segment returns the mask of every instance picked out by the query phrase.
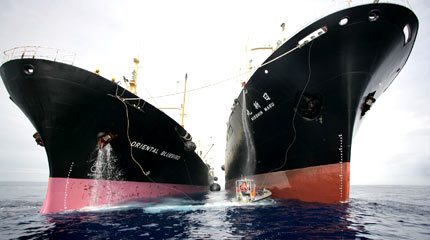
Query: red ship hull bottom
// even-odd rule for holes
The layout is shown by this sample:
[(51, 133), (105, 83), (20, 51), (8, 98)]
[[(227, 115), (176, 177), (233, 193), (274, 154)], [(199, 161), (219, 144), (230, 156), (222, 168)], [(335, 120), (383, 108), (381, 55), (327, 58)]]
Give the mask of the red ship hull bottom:
[(53, 213), (65, 211), (81, 209), (87, 207), (92, 207), (116, 204), (130, 200), (139, 199), (153, 199), (165, 196), (174, 196), (172, 195), (187, 197), (186, 194), (201, 193), (208, 191), (208, 186), (185, 185), (175, 184), (141, 182), (119, 181), (84, 179), (60, 178), (55, 178), (51, 177), (49, 179), (46, 197), (42, 207), (39, 213)]
[[(307, 202), (334, 203), (339, 203), (347, 201), (349, 198), (350, 180), (350, 163), (336, 163), (338, 164), (333, 164), (290, 170), (248, 176), (246, 177), (255, 181), (257, 188), (265, 188), (271, 190), (273, 199), (295, 199)], [(233, 192), (236, 179), (227, 181), (225, 188)]]

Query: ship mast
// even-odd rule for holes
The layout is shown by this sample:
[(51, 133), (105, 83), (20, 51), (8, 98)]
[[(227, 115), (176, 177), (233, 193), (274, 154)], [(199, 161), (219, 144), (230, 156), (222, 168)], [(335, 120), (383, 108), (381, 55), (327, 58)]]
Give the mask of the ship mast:
[(132, 73), (132, 78), (127, 86), (128, 90), (133, 93), (137, 95), (136, 90), (137, 84), (136, 86), (137, 80), (137, 76), (139, 65), (138, 67), (139, 62), (139, 59), (135, 58), (133, 60), (135, 64), (134, 69)]
[(135, 64), (134, 68), (132, 72), (132, 78), (130, 81), (124, 77), (124, 81), (126, 85), (128, 91), (129, 91), (136, 95), (137, 93), (136, 89), (137, 87), (137, 75), (139, 66), (138, 66), (140, 62), (138, 58), (134, 58), (133, 60)]
[(185, 77), (184, 90), (183, 99), (183, 103), (181, 105), (181, 115), (180, 113), (181, 119), (181, 126), (184, 127), (184, 117), (186, 116), (185, 111), (185, 104), (186, 94), (187, 78), (187, 74), (186, 72)]
[(185, 76), (184, 90), (183, 97), (183, 101), (180, 108), (176, 107), (158, 107), (158, 109), (174, 109), (179, 110), (182, 112), (180, 113), (181, 119), (181, 126), (184, 127), (184, 117), (188, 115), (185, 114), (185, 103), (186, 95), (187, 77), (187, 72)]

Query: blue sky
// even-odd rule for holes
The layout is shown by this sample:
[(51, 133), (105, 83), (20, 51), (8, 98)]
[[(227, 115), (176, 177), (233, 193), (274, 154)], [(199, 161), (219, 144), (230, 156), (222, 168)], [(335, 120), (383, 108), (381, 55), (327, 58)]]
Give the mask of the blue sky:
[[(185, 72), (189, 75), (189, 89), (226, 79), (237, 74), (243, 69), (245, 44), (249, 38), (259, 42), (276, 38), (280, 23), (285, 22), (288, 34), (292, 34), (309, 23), (338, 8), (344, 7), (344, 1), (264, 1), (200, 1), (35, 1), (25, 0), (21, 1), (3, 0), (0, 4), (0, 51), (19, 46), (32, 45), (52, 47), (70, 50), (77, 54), (75, 65), (91, 71), (100, 68), (102, 77), (121, 79), (124, 74), (130, 76), (133, 57), (140, 57), (143, 67), (140, 71), (138, 94), (144, 98), (182, 91)], [(390, 87), (377, 101), (361, 126), (353, 142), (351, 166), (351, 184), (430, 184), (430, 95), (429, 74), (430, 58), (430, 2), (425, 0), (415, 1), (410, 0), (410, 4), (420, 21), (417, 41), (407, 64)], [(0, 181), (48, 181), (48, 166), (44, 149), (36, 145), (32, 137), (34, 129), (24, 115), (9, 99), (5, 87), (0, 86)], [(240, 78), (206, 90), (190, 93), (187, 98), (185, 127), (204, 145), (216, 144), (209, 157), (217, 167), (223, 163), (224, 155), (226, 124), (233, 99), (240, 93)], [(157, 107), (180, 107), (181, 96), (148, 100)], [(169, 109), (168, 114), (178, 121), (180, 113)]]

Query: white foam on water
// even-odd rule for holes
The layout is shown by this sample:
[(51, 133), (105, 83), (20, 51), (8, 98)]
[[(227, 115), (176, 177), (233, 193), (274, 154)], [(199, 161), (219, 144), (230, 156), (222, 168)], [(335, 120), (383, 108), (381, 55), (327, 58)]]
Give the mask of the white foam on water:
[(232, 207), (242, 207), (240, 206), (246, 207), (265, 206), (272, 205), (276, 204), (276, 201), (270, 199), (264, 200), (258, 202), (250, 203), (240, 203), (234, 199), (226, 200), (218, 202), (201, 203), (193, 204), (181, 204), (177, 202), (166, 202), (164, 203), (151, 205), (143, 208), (144, 213), (158, 213), (175, 211), (180, 212), (184, 212), (202, 210), (206, 210), (206, 211), (210, 210), (221, 209), (225, 208), (226, 209)]
[(116, 205), (106, 204), (108, 205), (92, 206), (88, 206), (77, 210), (75, 211), (82, 212), (105, 212), (121, 210), (137, 207), (134, 205)]

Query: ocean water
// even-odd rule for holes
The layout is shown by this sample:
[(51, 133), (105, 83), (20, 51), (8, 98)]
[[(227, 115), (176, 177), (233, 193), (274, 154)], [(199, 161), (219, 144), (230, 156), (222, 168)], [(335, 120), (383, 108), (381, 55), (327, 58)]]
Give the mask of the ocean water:
[(257, 204), (238, 204), (230, 200), (224, 192), (214, 192), (201, 196), (193, 201), (185, 199), (165, 199), (149, 204), (134, 202), (115, 206), (92, 208), (59, 214), (43, 215), (38, 213), (43, 201), (46, 189), (46, 183), (12, 182), (0, 182), (0, 239), (426, 239), (430, 239), (430, 186), (351, 186), (350, 202), (338, 205), (309, 203), (291, 200), (266, 200)]

